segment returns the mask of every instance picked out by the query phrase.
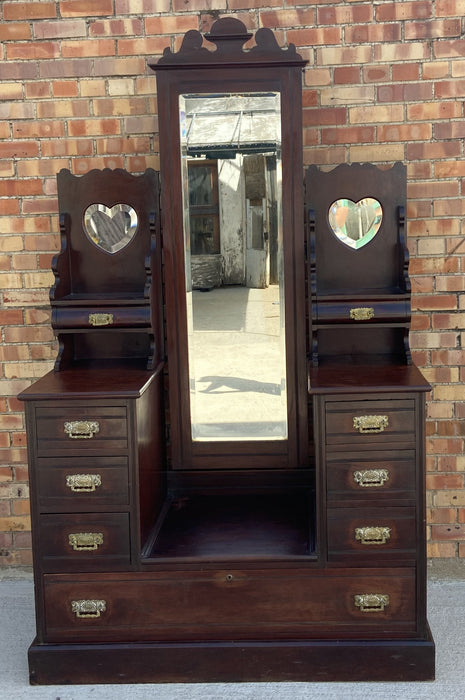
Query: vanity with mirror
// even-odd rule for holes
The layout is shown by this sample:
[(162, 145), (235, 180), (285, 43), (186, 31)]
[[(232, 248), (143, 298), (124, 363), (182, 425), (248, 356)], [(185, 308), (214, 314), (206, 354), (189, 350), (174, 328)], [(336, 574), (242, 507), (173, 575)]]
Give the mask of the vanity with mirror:
[(156, 65), (160, 134), (160, 205), (157, 174), (150, 170), (140, 176), (103, 169), (78, 178), (63, 170), (57, 177), (62, 248), (54, 263), (53, 322), (60, 348), (55, 369), (20, 395), (26, 404), (34, 537), (37, 635), (29, 651), (31, 683), (191, 682), (430, 679), (434, 673), (434, 646), (426, 621), (423, 482), (424, 394), (429, 387), (411, 361), (408, 350), (409, 292), (404, 234), (405, 172), (400, 164), (386, 171), (366, 166), (344, 166), (329, 174), (310, 167), (303, 187), (301, 104), (302, 59), (292, 46), (280, 49), (271, 30), (259, 29), (253, 38), (239, 20), (218, 19), (207, 36), (188, 31), (178, 52), (167, 49)]

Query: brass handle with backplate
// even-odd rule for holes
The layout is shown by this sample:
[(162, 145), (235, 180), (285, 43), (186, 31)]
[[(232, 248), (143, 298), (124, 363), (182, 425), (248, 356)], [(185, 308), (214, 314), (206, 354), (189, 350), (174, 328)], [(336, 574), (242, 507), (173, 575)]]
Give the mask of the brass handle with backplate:
[(101, 486), (102, 482), (100, 474), (74, 474), (72, 475), (66, 475), (66, 486), (72, 491), (76, 493), (85, 493), (94, 492), (96, 488)]
[(389, 595), (385, 594), (379, 594), (372, 593), (368, 594), (359, 594), (354, 596), (354, 605), (359, 608), (361, 612), (365, 613), (378, 612), (382, 612), (389, 604)]
[(390, 472), (386, 469), (368, 469), (366, 470), (358, 470), (353, 473), (353, 478), (356, 484), (357, 484), (361, 487), (382, 487), (390, 478)]
[(355, 528), (355, 539), (363, 545), (382, 545), (389, 541), (391, 533), (391, 529), (389, 527), (381, 526), (366, 526), (364, 527), (359, 527)]
[(106, 600), (97, 600), (75, 600), (71, 601), (71, 611), (79, 618), (96, 618), (100, 617), (102, 613), (106, 611)]
[(99, 432), (100, 428), (100, 425), (98, 421), (80, 420), (76, 421), (66, 421), (64, 424), (64, 432), (70, 439), (89, 439), (93, 438), (95, 434)]
[(96, 551), (100, 545), (102, 545), (104, 540), (103, 533), (87, 532), (83, 532), (79, 533), (70, 533), (68, 537), (69, 545), (76, 551)]
[(361, 416), (357, 416), (353, 418), (353, 428), (363, 434), (379, 433), (384, 431), (388, 427), (389, 423), (388, 415), (363, 415)]

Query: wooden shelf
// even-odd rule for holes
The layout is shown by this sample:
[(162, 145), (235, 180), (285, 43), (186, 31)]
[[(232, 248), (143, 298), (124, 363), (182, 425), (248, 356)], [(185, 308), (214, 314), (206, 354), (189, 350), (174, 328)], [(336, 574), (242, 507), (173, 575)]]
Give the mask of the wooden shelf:
[(175, 558), (215, 559), (259, 558), (308, 557), (313, 555), (312, 528), (310, 493), (281, 495), (246, 494), (229, 496), (199, 495), (168, 500), (145, 548), (144, 559)]

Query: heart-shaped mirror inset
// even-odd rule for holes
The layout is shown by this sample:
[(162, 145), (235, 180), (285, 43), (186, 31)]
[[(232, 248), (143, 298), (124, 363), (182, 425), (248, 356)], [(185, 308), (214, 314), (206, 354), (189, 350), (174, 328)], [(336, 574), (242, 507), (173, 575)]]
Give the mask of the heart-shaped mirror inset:
[(383, 215), (381, 203), (373, 198), (368, 197), (362, 199), (355, 203), (349, 199), (339, 199), (332, 203), (328, 211), (329, 223), (332, 230), (339, 240), (350, 248), (359, 249), (364, 246), (372, 240), (378, 231), (381, 225)]
[(84, 227), (87, 236), (97, 247), (106, 252), (112, 254), (116, 253), (124, 248), (129, 244), (136, 234), (138, 221), (136, 211), (130, 206), (126, 204), (117, 204), (110, 208), (102, 204), (92, 204), (85, 210), (84, 217)]

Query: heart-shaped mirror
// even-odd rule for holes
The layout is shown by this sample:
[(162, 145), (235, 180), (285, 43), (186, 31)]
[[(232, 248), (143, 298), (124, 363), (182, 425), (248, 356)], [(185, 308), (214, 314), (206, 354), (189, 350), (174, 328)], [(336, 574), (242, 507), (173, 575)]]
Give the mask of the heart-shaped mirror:
[(108, 253), (113, 254), (119, 251), (128, 245), (136, 234), (137, 228), (137, 213), (132, 207), (126, 204), (117, 204), (110, 208), (102, 204), (92, 204), (85, 210), (84, 217), (84, 226), (86, 234), (93, 244), (102, 250)]
[(381, 203), (373, 198), (368, 197), (362, 199), (355, 203), (349, 199), (339, 199), (332, 203), (329, 209), (328, 216), (331, 229), (340, 241), (349, 247), (355, 249), (359, 249), (371, 241), (377, 233), (381, 225), (383, 215)]

